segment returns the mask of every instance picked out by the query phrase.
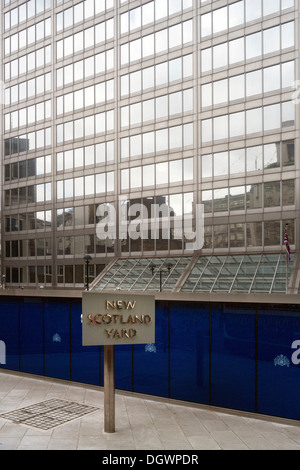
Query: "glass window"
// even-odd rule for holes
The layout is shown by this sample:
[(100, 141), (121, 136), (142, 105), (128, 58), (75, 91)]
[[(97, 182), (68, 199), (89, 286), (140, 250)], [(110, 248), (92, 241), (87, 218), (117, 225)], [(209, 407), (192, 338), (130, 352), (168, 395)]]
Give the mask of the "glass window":
[(269, 246), (280, 245), (281, 243), (281, 238), (280, 221), (265, 221), (264, 224), (264, 242), (265, 246)]
[(212, 208), (213, 204), (212, 199), (212, 190), (205, 190), (207, 191), (202, 191), (202, 203), (204, 206), (204, 212), (207, 213), (212, 213)]
[(263, 3), (263, 15), (266, 16), (280, 11), (280, 0), (264, 0)]
[(144, 90), (154, 87), (154, 67), (149, 67), (145, 69), (143, 69), (142, 74), (143, 91)]
[(214, 239), (214, 247), (217, 248), (227, 248), (228, 246), (228, 225), (217, 225), (213, 227)]
[(229, 155), (230, 161), (230, 174), (243, 173), (245, 172), (245, 150), (243, 149), (237, 149), (239, 150), (234, 150), (230, 151)]
[(64, 169), (67, 170), (69, 169), (73, 169), (73, 150), (69, 150), (64, 152)]
[(142, 57), (146, 57), (150, 56), (154, 54), (154, 35), (149, 35), (142, 38)]
[(246, 149), (247, 173), (248, 172), (262, 170), (263, 167), (262, 162), (263, 158), (262, 157), (262, 148), (261, 146), (257, 146), (255, 147), (251, 147)]
[(143, 154), (149, 154), (154, 152), (155, 146), (155, 133), (153, 132), (150, 132), (143, 134)]
[(192, 76), (193, 74), (193, 58), (192, 54), (190, 54), (188, 55), (183, 57), (183, 78), (187, 78)]
[(151, 165), (147, 165), (143, 167), (143, 186), (154, 186), (155, 182), (155, 165), (153, 164)]
[(243, 224), (230, 224), (230, 247), (244, 247), (245, 245), (245, 225)]
[(139, 92), (141, 89), (141, 71), (138, 71), (131, 74), (130, 75), (130, 94), (133, 93)]
[(280, 49), (280, 28), (278, 25), (277, 27), (271, 28), (264, 30), (263, 35), (263, 53), (266, 54), (281, 50)]
[(204, 37), (211, 34), (212, 32), (212, 13), (210, 12), (202, 15), (201, 16), (201, 37)]
[(282, 88), (292, 87), (295, 79), (295, 71), (294, 62), (292, 61), (290, 62), (282, 63), (281, 67), (282, 79)]
[(262, 246), (262, 223), (260, 222), (253, 222), (251, 223), (247, 223), (246, 226), (247, 242), (247, 246), (250, 247)]
[(294, 126), (295, 122), (295, 106), (293, 102), (290, 101), (282, 103), (282, 122), (281, 124), (283, 128), (285, 127)]
[(245, 210), (245, 189), (244, 185), (239, 187), (233, 187), (229, 189), (229, 205), (230, 211), (241, 210)]
[(142, 184), (142, 169), (141, 167), (137, 167), (135, 168), (131, 168), (130, 171), (130, 185), (131, 189), (140, 188), (141, 188)]
[(183, 160), (183, 173), (184, 181), (192, 181), (194, 176), (194, 163), (193, 158), (187, 158)]
[(209, 155), (202, 155), (201, 159), (202, 165), (202, 178), (212, 177), (212, 154), (207, 154)]
[(261, 0), (245, 0), (246, 22), (251, 21), (258, 19), (262, 16), (261, 7)]
[(134, 135), (136, 136), (132, 136), (130, 140), (130, 156), (133, 157), (141, 155), (141, 135)]
[(154, 21), (154, 2), (150, 2), (142, 6), (142, 25), (144, 26)]
[(164, 163), (160, 163), (156, 164), (156, 184), (167, 184), (168, 182), (168, 163), (166, 162), (162, 162)]
[(264, 78), (264, 93), (269, 92), (275, 90), (280, 89), (281, 78), (281, 74), (280, 65), (269, 67), (268, 67), (263, 70)]
[(228, 64), (227, 54), (227, 50), (228, 46), (227, 43), (225, 43), (213, 47), (213, 69), (217, 68), (224, 67)]
[(201, 104), (202, 108), (209, 106), (212, 106), (212, 83), (208, 83), (201, 86)]
[(165, 94), (165, 96), (159, 97), (156, 100), (156, 119), (159, 119), (167, 117), (168, 109), (168, 98)]
[(64, 39), (64, 56), (72, 55), (73, 53), (73, 36), (71, 36)]
[(245, 76), (243, 75), (237, 75), (239, 76), (231, 77), (229, 80), (229, 92), (230, 100), (244, 99), (245, 95), (245, 88), (244, 90), (245, 84)]
[(148, 121), (152, 121), (154, 118), (154, 99), (150, 100), (148, 100), (143, 102), (143, 110), (142, 108), (143, 119), (142, 117), (143, 123), (144, 123)]
[(183, 172), (182, 164), (182, 160), (174, 160), (176, 161), (171, 161), (169, 165), (170, 177), (170, 183), (181, 183), (182, 181), (182, 170)]
[(138, 39), (133, 41), (129, 43), (130, 49), (130, 59), (131, 63), (133, 61), (139, 60), (141, 59), (142, 49), (141, 50), (142, 44), (141, 39)]
[(228, 210), (228, 188), (225, 188), (221, 189), (216, 189), (213, 191), (214, 207), (214, 212), (227, 212)]
[(126, 170), (121, 170), (121, 189), (124, 190), (128, 190), (129, 188), (129, 169), (124, 169)]
[(241, 136), (245, 134), (245, 114), (244, 112), (240, 112), (238, 113), (234, 113), (229, 116), (230, 133), (230, 137), (232, 137)]
[(168, 147), (168, 129), (161, 129), (163, 130), (158, 130), (156, 133), (156, 150), (157, 152), (161, 151), (165, 151)]
[(201, 120), (201, 135), (202, 143), (211, 142), (212, 140), (212, 119)]
[(282, 142), (282, 165), (285, 166), (294, 165), (295, 161), (295, 148), (294, 141), (284, 141), (286, 142)]
[(83, 2), (80, 3), (74, 6), (74, 24), (78, 23), (82, 21), (83, 21)]
[(220, 104), (228, 101), (228, 83), (227, 79), (223, 80), (220, 80), (213, 83), (213, 99), (214, 105)]
[(228, 28), (227, 21), (227, 6), (213, 11), (213, 32), (214, 34), (224, 30)]
[(155, 2), (155, 19), (156, 21), (161, 19), (167, 16), (168, 8), (168, 0), (162, 0), (159, 2)]
[(270, 182), (264, 184), (264, 207), (267, 208), (280, 206), (280, 182)]
[(294, 0), (282, 0), (282, 6), (281, 4), (282, 10), (283, 10), (287, 8), (295, 7), (294, 6)]
[(169, 114), (172, 115), (178, 114), (183, 112), (182, 92), (177, 92), (179, 93), (173, 93), (169, 95)]
[(95, 181), (94, 175), (90, 175), (85, 177), (85, 196), (90, 195), (94, 195), (95, 190), (94, 187), (94, 179)]
[(85, 29), (84, 32), (84, 47), (87, 48), (94, 46), (94, 27), (90, 27), (92, 28)]
[(83, 194), (83, 188), (84, 184), (83, 181), (83, 177), (80, 177), (75, 179), (75, 186), (74, 184), (75, 190), (75, 197), (81, 196), (82, 198)]
[(74, 35), (74, 52), (78, 52), (82, 50), (83, 48), (83, 31), (80, 31)]
[(230, 28), (240, 25), (244, 23), (244, 3), (243, 1), (239, 1), (229, 5), (228, 9), (229, 27)]
[(238, 38), (240, 39), (233, 40), (229, 42), (229, 63), (232, 64), (239, 62), (244, 60), (244, 38)]
[(280, 112), (280, 104), (274, 104), (276, 105), (265, 106), (263, 112), (264, 110), (264, 130), (266, 131), (274, 129), (280, 128), (281, 121)]
[(262, 55), (262, 34), (263, 33), (259, 32), (254, 34), (246, 36), (246, 60), (251, 59)]
[(254, 184), (246, 186), (246, 201), (247, 209), (254, 209), (261, 208), (262, 206), (262, 184)]
[(181, 148), (183, 146), (182, 137), (182, 126), (177, 126), (169, 129), (169, 149)]
[(295, 37), (294, 39), (295, 34), (294, 27), (294, 22), (291, 22), (281, 25), (281, 47), (282, 49), (290, 47), (293, 47), (295, 43)]
[(177, 80), (181, 80), (182, 76), (182, 62), (181, 58), (177, 58), (179, 59), (175, 59), (169, 62), (169, 81), (172, 82)]
[(295, 181), (293, 180), (282, 181), (282, 202), (283, 206), (287, 206), (294, 205), (295, 203)]
[(262, 132), (262, 109), (260, 108), (256, 108), (251, 110), (246, 111), (246, 130), (247, 134)]
[(248, 97), (256, 95), (262, 94), (262, 70), (258, 70), (256, 71), (250, 72), (246, 74), (246, 96)]
[(131, 126), (142, 123), (141, 122), (141, 112), (142, 108), (141, 107), (141, 103), (137, 103), (133, 105), (131, 105), (130, 110), (130, 124)]
[(74, 210), (74, 222), (75, 226), (84, 226), (84, 207), (82, 206), (78, 207), (75, 207)]
[(272, 144), (268, 144), (264, 146), (264, 168), (267, 169), (275, 168), (280, 166), (280, 143), (276, 143)]
[(221, 116), (214, 118), (213, 125), (214, 123), (214, 140), (227, 139), (228, 137), (228, 116)]
[(182, 44), (182, 24), (178, 24), (169, 28), (169, 48), (178, 47)]

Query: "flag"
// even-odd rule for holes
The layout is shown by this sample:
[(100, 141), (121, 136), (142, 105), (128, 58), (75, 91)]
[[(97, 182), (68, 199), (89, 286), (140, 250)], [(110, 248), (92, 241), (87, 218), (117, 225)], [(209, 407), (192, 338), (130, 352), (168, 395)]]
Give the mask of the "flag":
[(290, 247), (288, 238), (287, 229), (285, 229), (284, 243), (286, 246), (287, 254), (287, 258), (289, 262), (290, 260)]

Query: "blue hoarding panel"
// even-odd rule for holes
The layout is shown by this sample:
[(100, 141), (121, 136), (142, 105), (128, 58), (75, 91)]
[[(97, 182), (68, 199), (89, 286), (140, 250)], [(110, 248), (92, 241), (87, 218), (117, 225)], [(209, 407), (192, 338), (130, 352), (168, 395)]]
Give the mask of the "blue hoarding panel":
[(293, 311), (265, 308), (258, 311), (258, 348), (257, 381), (258, 385), (257, 398), (258, 407), (257, 412), (262, 413), (300, 420), (300, 403), (299, 399), (300, 381), (300, 316), (299, 311)]
[(211, 405), (248, 411), (255, 411), (255, 324), (256, 320), (255, 315), (255, 311), (245, 307), (240, 307), (220, 304), (219, 306), (213, 306), (211, 326)]
[(24, 298), (24, 301), (20, 303), (20, 371), (40, 375), (44, 375), (43, 350), (43, 303), (41, 299), (36, 299)]
[(161, 304), (157, 303), (155, 314), (155, 344), (134, 345), (134, 391), (140, 393), (155, 395), (163, 397), (169, 397), (169, 355), (168, 308), (167, 304)]
[(45, 302), (44, 307), (45, 329), (44, 339), (45, 357), (45, 375), (49, 377), (53, 377), (68, 380), (70, 379), (70, 310), (69, 303), (51, 301), (49, 302)]
[[(156, 302), (156, 339), (154, 344), (115, 346), (115, 385), (117, 389), (240, 410), (300, 420), (299, 390), (300, 386), (300, 308), (296, 305), (240, 305), (227, 303), (175, 302)], [(47, 298), (19, 297), (15, 300), (10, 298), (0, 298), (0, 368), (103, 386), (104, 360), (104, 347), (82, 347), (81, 302), (74, 299), (56, 300)]]
[(209, 403), (209, 307), (204, 304), (202, 305), (181, 303), (175, 304), (171, 304), (170, 339), (170, 382), (171, 398), (205, 404)]
[(114, 347), (115, 351), (115, 385), (116, 389), (132, 391), (132, 345), (122, 345)]
[(18, 371), (19, 369), (19, 306), (18, 301), (8, 301), (4, 300), (0, 306), (0, 368)]
[(82, 326), (81, 321), (82, 307), (81, 303), (72, 303), (71, 306), (71, 380), (74, 381), (96, 385), (103, 385), (103, 376), (100, 380), (100, 373), (103, 369), (100, 365), (101, 355), (100, 346), (82, 346)]

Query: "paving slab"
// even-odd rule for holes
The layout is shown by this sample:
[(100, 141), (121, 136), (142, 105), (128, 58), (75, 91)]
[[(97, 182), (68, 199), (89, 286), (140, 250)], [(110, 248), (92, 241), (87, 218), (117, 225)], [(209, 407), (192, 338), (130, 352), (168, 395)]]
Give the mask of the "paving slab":
[(54, 450), (147, 451), (179, 451), (226, 450), (300, 450), (300, 421), (287, 420), (234, 411), (141, 395), (116, 390), (115, 411), (116, 432), (112, 433), (104, 433), (104, 391), (102, 387), (87, 385), (7, 371), (0, 371), (0, 450)]

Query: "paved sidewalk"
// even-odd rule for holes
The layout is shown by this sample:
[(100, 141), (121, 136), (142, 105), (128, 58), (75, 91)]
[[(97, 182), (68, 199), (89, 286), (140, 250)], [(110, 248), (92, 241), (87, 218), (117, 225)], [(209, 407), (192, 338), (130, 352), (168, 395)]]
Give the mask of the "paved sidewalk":
[[(36, 377), (4, 371), (0, 371), (0, 450), (93, 450), (171, 450), (175, 451), (188, 450), (192, 451), (203, 450), (278, 450), (300, 450), (300, 422), (262, 418), (255, 415), (238, 413), (201, 406), (193, 406), (127, 394), (116, 392), (116, 432), (112, 434), (104, 433), (104, 399), (103, 389), (87, 385), (76, 384), (52, 379)], [(49, 429), (43, 430), (29, 424), (17, 424), (10, 419), (4, 418), (3, 414), (41, 403), (53, 404), (54, 400), (66, 400), (66, 405), (78, 404), (92, 407), (87, 414)], [(58, 410), (48, 412), (52, 419), (60, 419)], [(68, 406), (62, 406), (61, 410), (68, 412)]]

